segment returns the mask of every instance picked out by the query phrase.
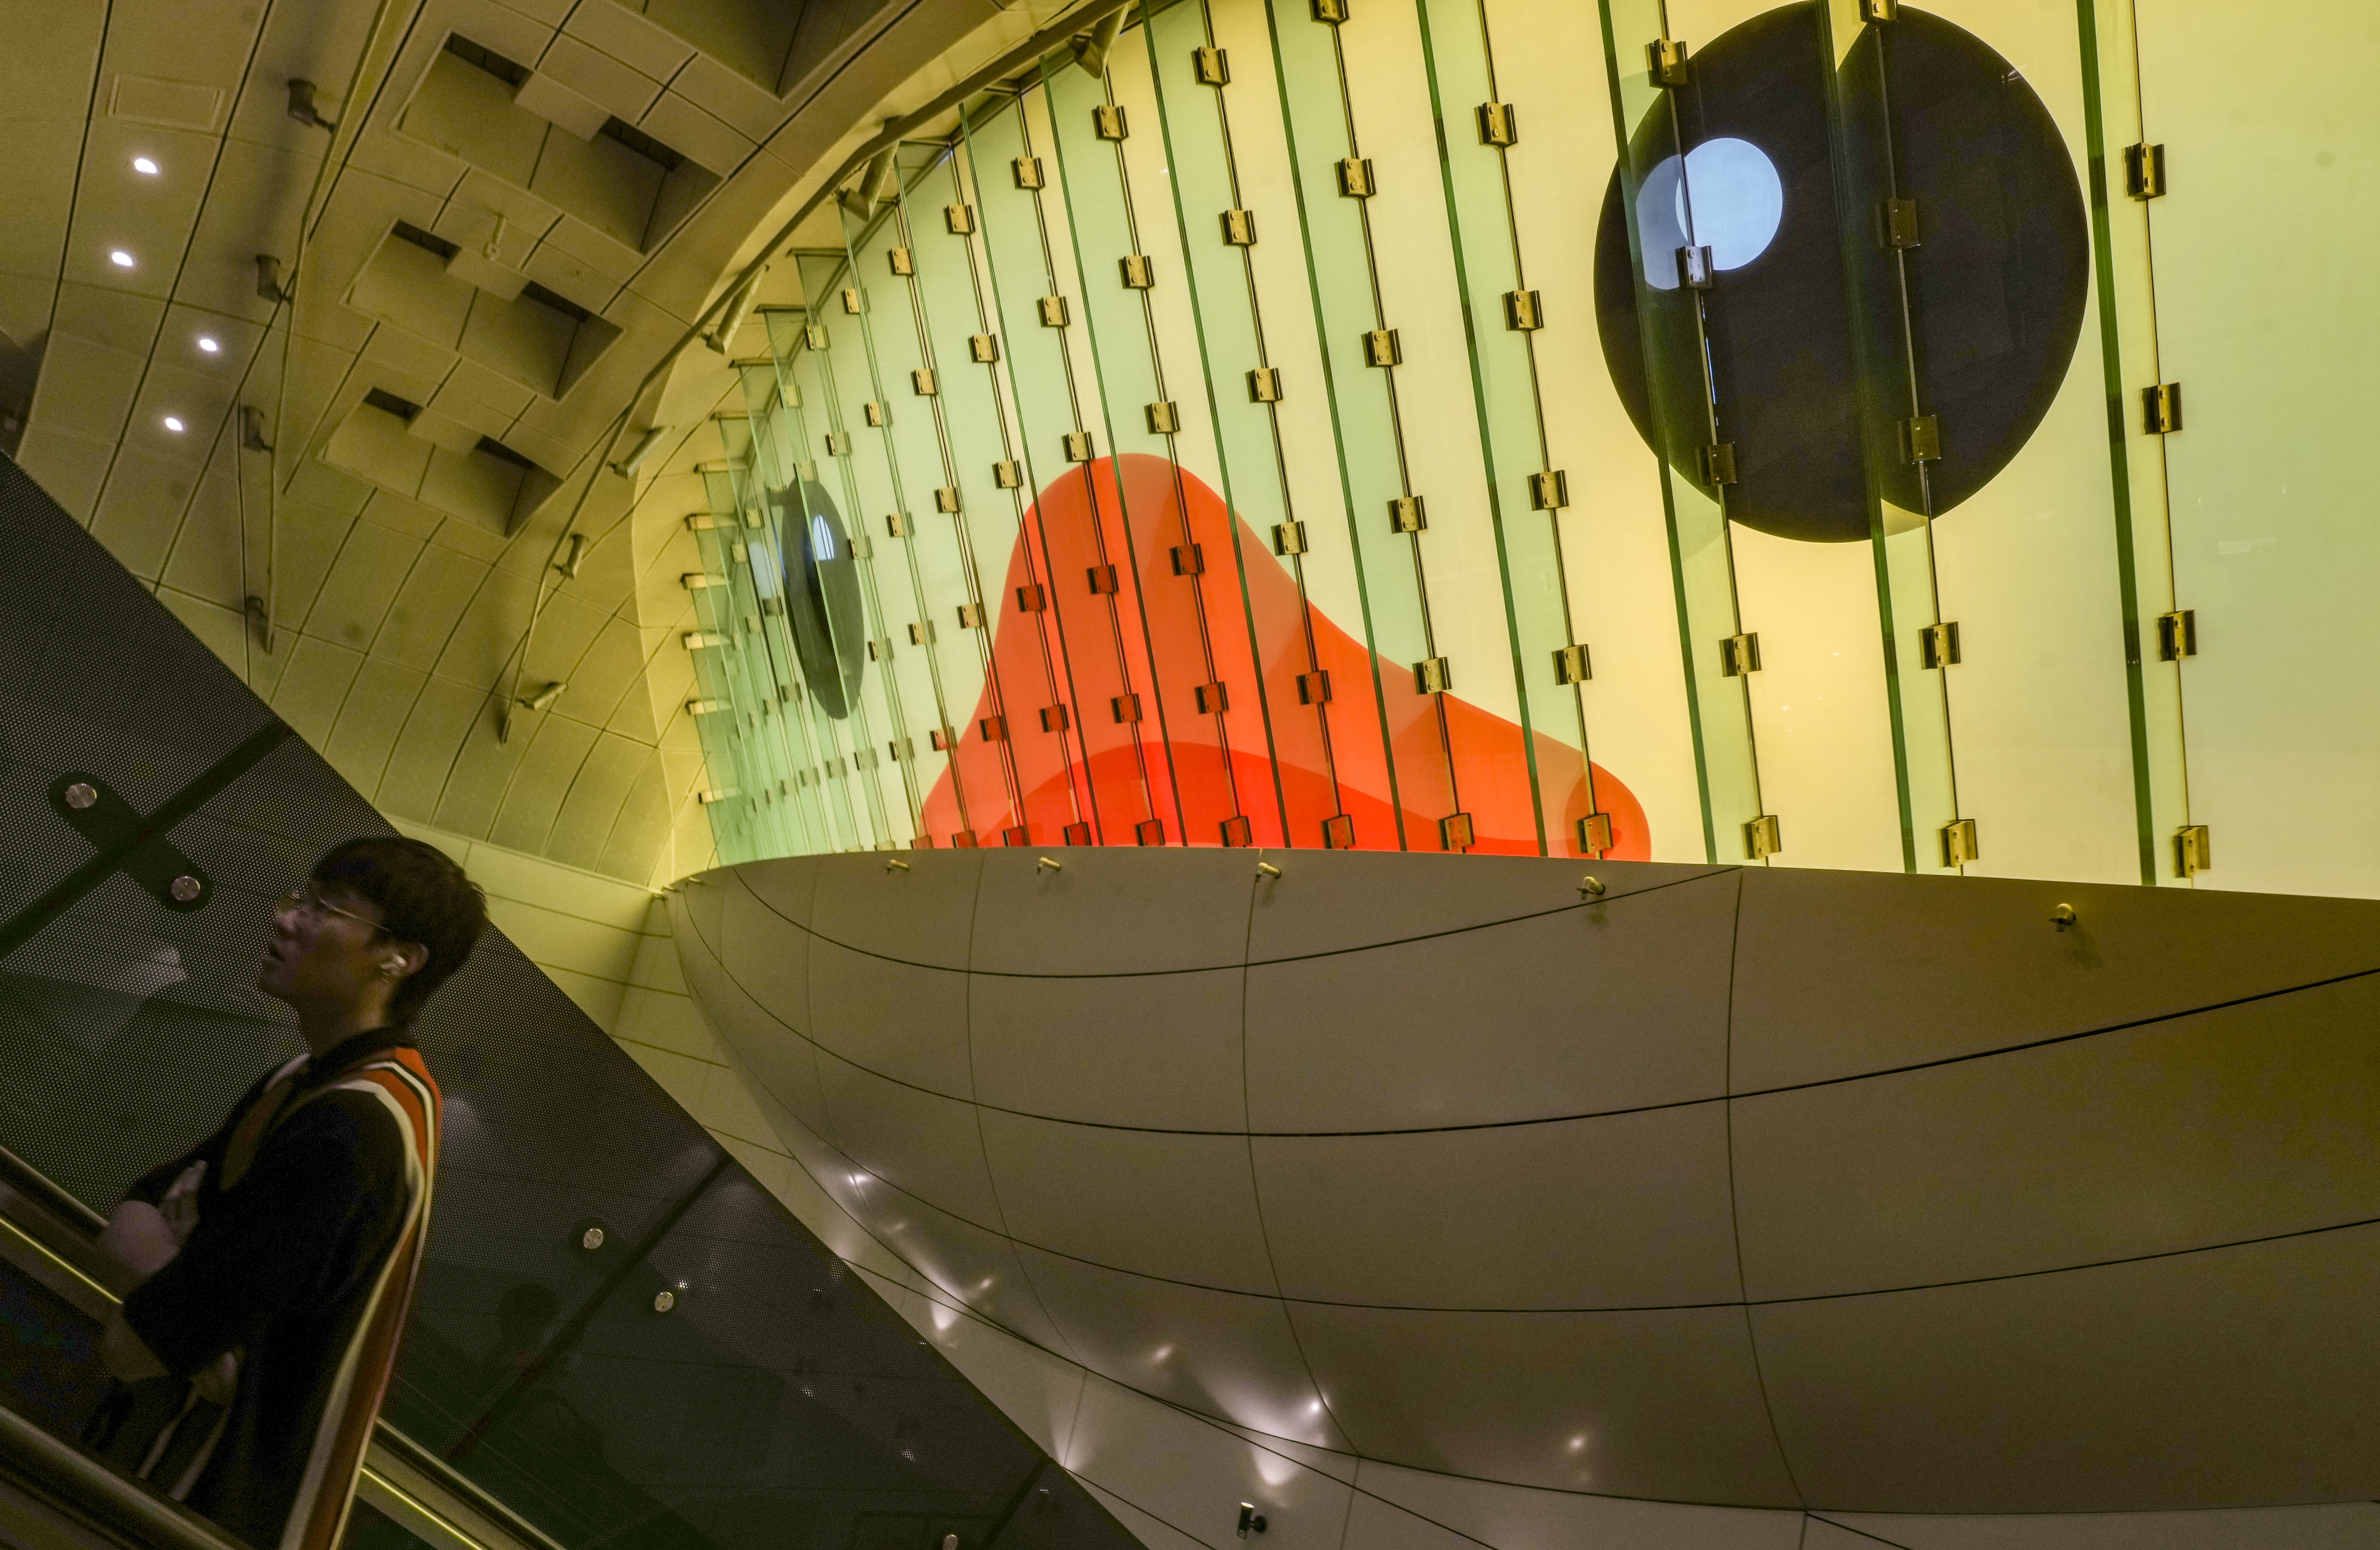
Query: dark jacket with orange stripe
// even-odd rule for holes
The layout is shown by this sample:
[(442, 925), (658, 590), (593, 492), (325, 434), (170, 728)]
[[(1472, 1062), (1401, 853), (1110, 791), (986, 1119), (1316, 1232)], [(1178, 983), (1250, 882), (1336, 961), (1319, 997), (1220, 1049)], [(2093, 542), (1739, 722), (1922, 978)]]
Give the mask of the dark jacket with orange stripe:
[(360, 1034), (318, 1059), (293, 1061), (259, 1080), (204, 1144), (142, 1177), (127, 1194), (154, 1204), (193, 1162), (207, 1161), (195, 1227), (177, 1255), (127, 1299), (125, 1320), (179, 1381), (236, 1352), (237, 1383), (227, 1409), (179, 1399), (173, 1412), (110, 1450), (119, 1459), (260, 1550), (330, 1550), (338, 1543), (374, 1417), (393, 1366), (429, 1224), (437, 1149), (438, 1092), (406, 1029)]

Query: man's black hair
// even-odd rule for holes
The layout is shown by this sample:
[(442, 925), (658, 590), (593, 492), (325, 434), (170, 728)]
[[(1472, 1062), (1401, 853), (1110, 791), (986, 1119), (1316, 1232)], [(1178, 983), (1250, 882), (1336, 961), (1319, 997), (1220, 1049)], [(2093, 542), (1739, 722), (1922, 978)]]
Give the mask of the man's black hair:
[(407, 838), (364, 837), (345, 842), (325, 853), (311, 872), (316, 884), (334, 886), (378, 908), (383, 932), (397, 941), (423, 946), (430, 956), (422, 968), (401, 982), (390, 1003), (391, 1018), (399, 1024), (410, 1022), (431, 993), (465, 963), (487, 921), (485, 896), (456, 862), (432, 845)]

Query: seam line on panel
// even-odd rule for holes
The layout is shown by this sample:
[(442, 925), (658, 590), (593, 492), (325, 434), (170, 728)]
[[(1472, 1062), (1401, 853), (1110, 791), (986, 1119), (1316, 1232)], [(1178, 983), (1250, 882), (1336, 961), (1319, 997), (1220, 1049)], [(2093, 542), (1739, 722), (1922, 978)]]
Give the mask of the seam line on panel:
[[(1800, 1485), (1779, 1428), (1760, 1355), (1744, 1273), (1741, 1227), (1741, 1208), (1733, 1133), (1734, 1102), (1730, 1097), (1723, 1109), (1723, 1132), (1728, 1186), (1730, 1233), (1745, 1338), (1763, 1411), (1779, 1460), (1794, 1496), (1806, 1508), (1808, 1496)], [(1730, 936), (1727, 982), (1722, 1086), (1731, 1092), (1736, 975), (1741, 951), (1743, 890), (1749, 879), (1739, 872), (1736, 905)]]

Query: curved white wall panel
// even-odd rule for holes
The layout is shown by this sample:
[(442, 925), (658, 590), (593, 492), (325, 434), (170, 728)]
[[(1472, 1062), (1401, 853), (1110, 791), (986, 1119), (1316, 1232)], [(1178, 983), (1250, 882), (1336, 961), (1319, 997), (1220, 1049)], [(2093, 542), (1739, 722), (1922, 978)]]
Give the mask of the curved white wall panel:
[[(1068, 1463), (1126, 1441), (1083, 1429), (1101, 1380), (1258, 1435), (1265, 1447), (1359, 1483), (1354, 1515), (1402, 1508), (1494, 1543), (1766, 1544), (1800, 1512), (1948, 1515), (1874, 1532), (1920, 1544), (2068, 1544), (2056, 1518), (2002, 1538), (1990, 1515), (2165, 1513), (2364, 1501), (2380, 1493), (2380, 1340), (2368, 1312), (2380, 1261), (2379, 904), (2017, 881), (1600, 863), (1588, 898), (1579, 862), (1356, 853), (1070, 849), (847, 855), (756, 862), (692, 880), (674, 907), (686, 974), (783, 1142), (834, 1202), (941, 1290), (938, 1328), (969, 1313), (1092, 1373)], [(2268, 1544), (2370, 1544), (2370, 1507), (2237, 1515)], [(2216, 1518), (2079, 1518), (2076, 1544), (2118, 1544), (2119, 1524), (2215, 1524)], [(1606, 1500), (1612, 1526), (1545, 1504)]]

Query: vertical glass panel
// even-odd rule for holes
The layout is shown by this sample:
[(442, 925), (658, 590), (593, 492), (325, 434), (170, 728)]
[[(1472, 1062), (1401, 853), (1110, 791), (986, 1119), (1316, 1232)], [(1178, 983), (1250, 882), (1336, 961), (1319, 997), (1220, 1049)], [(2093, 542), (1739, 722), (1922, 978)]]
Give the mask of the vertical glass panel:
[[(1605, 323), (1605, 354), (1625, 405), (1661, 463), (1672, 573), (1683, 630), (1688, 706), (1704, 798), (1706, 854), (1717, 862), (1750, 859), (1747, 825), (1764, 814), (1744, 674), (1730, 672), (1728, 643), (1742, 632), (1727, 524), (1716, 485), (1697, 470), (1697, 461), (1718, 439), (1700, 294), (1670, 283), (1685, 234), (1678, 217), (1683, 141), (1672, 104), (1641, 63), (1647, 42), (1669, 35), (1658, 0), (1602, 0), (1621, 167), (1605, 207), (1597, 239), (1598, 311)], [(1620, 272), (1633, 294), (1633, 312), (1622, 298)]]
[[(2196, 616), (2199, 653), (2182, 663), (2191, 822), (2208, 827), (2214, 865), (2197, 879), (2207, 886), (2365, 896), (2380, 893), (2380, 838), (2370, 820), (2375, 757), (2380, 755), (2380, 697), (2359, 642), (2380, 554), (2362, 465), (2374, 394), (2364, 375), (2380, 317), (2367, 262), (2380, 214), (2371, 102), (2380, 42), (2363, 10), (2324, 6), (2321, 25), (2289, 33), (2286, 78), (2253, 90), (2240, 77), (2240, 63), (2277, 46), (2272, 12), (2138, 0), (2140, 96), (2146, 140), (2164, 146), (2172, 192), (2151, 201), (2161, 378), (2185, 389), (2183, 429), (2160, 439), (2170, 484), (2176, 603)], [(2124, 382), (2118, 406), (2134, 431), (2135, 462), (2155, 462), (2158, 447), (2140, 435), (2143, 380)], [(2170, 835), (2158, 835), (2160, 873), (2174, 872)]]
[[(811, 309), (819, 330), (776, 369), (772, 413), (793, 428), (790, 439), (806, 454), (795, 466), (794, 496), (777, 527), (777, 561), (790, 636), (798, 650), (805, 641), (798, 623), (822, 624), (840, 684), (833, 696), (812, 696), (814, 709), (830, 714), (839, 706), (852, 765), (850, 777), (864, 799), (881, 842), (910, 842), (917, 828), (890, 737), (878, 738), (880, 725), (897, 734), (902, 721), (896, 682), (877, 642), (884, 634), (871, 538), (867, 531), (854, 463), (856, 405), (847, 415), (837, 372), (849, 369), (859, 391), (868, 391), (867, 363), (856, 319), (838, 303)], [(807, 296), (838, 295), (851, 278), (846, 259), (839, 250), (832, 255), (803, 255), (797, 259)], [(805, 663), (814, 684), (824, 675), (823, 663)]]
[[(957, 156), (930, 170), (905, 196), (906, 226), (917, 260), (919, 317), (936, 369), (937, 401), (957, 513), (936, 518), (961, 525), (978, 590), (973, 602), (979, 623), (962, 626), (955, 610), (929, 622), (937, 632), (965, 628), (990, 666), (984, 697), (955, 728), (974, 793), (996, 783), (973, 772), (1005, 769), (1020, 802), (1002, 812), (974, 811), (978, 842), (997, 844), (1014, 825), (1054, 843), (1066, 826), (1088, 816), (1070, 779), (1065, 734), (1042, 732), (1038, 709), (1061, 702), (1063, 656), (1053, 609), (1028, 616), (1025, 628), (1002, 631), (996, 645), (986, 624), (1013, 602), (1017, 586), (1060, 586), (1021, 539), (1022, 491), (1001, 486), (996, 471), (1002, 463), (1024, 460), (1011, 435), (995, 365), (975, 359), (976, 338), (990, 339), (995, 350), (1007, 345), (972, 236), (952, 233), (945, 212), (954, 205), (981, 213), (973, 180), (959, 177)], [(997, 730), (1017, 729), (1014, 736), (986, 737), (986, 722), (995, 718)]]
[[(1244, 813), (1265, 817), (1250, 835), (1269, 845), (1284, 842), (1265, 683), (1257, 669), (1232, 517), (1204, 485), (1194, 513), (1192, 483), (1171, 455), (1180, 412), (1173, 394), (1197, 382), (1195, 357), (1169, 374), (1156, 351), (1151, 290), (1125, 285), (1124, 260), (1142, 252), (1121, 141), (1101, 139), (1094, 110), (1113, 105), (1105, 86), (1071, 63), (1054, 63), (1044, 77), (1052, 134), (1063, 176), (1072, 251), (1082, 277), (1083, 329), (1092, 347), (1105, 413), (1101, 430), (1113, 452), (1098, 471), (1100, 501), (1118, 503), (1135, 586), (1117, 600), (1135, 618), (1171, 772), (1181, 833), (1201, 842)], [(1127, 111), (1121, 128), (1159, 136), (1153, 114), (1135, 124)]]
[[(852, 470), (860, 503), (852, 515), (853, 532), (866, 531), (874, 555), (874, 647), (900, 685), (901, 721), (888, 744), (887, 757), (900, 762), (919, 845), (936, 843), (925, 812), (929, 791), (940, 775), (957, 772), (947, 750), (936, 752), (937, 733), (952, 721), (941, 655), (932, 647), (911, 639), (908, 625), (934, 615), (927, 601), (929, 547), (919, 541), (917, 509), (905, 481), (892, 422), (915, 420), (926, 434), (913, 476), (939, 472), (939, 457), (932, 453), (930, 407), (915, 394), (916, 357), (909, 279), (893, 269), (892, 254), (905, 251), (897, 202), (867, 222), (845, 211), (844, 222), (850, 271), (868, 303), (848, 326), (858, 335), (834, 360), (841, 396), (865, 393), (857, 424), (845, 419), (854, 441)], [(966, 595), (963, 587), (941, 585), (954, 601)], [(891, 321), (880, 329), (879, 309), (890, 309)]]
[[(1421, 588), (1429, 654), (1446, 662), (1451, 690), (1427, 701), (1452, 760), (1452, 804), (1468, 816), (1476, 849), (1534, 854), (1544, 845), (1514, 677), (1514, 648), (1499, 557), (1497, 500), (1481, 446), (1481, 418), (1467, 345), (1463, 279), (1449, 224), (1448, 194), (1417, 12), (1383, 6), (1336, 30), (1354, 154), (1372, 162), (1376, 191), (1368, 200), (1342, 200), (1362, 209), (1377, 296), (1378, 327), (1393, 331), (1399, 366), (1359, 368), (1384, 380), (1392, 430), (1408, 490), (1426, 502), (1427, 527), (1413, 537), (1415, 583)], [(1529, 440), (1526, 418), (1509, 430)], [(1372, 520), (1359, 503), (1358, 521)]]
[(2096, 351), (2099, 374), (2112, 399), (2107, 432), (2129, 694), (2132, 701), (2136, 829), (2141, 882), (2191, 887), (2173, 866), (2170, 838), (2191, 819), (2182, 721), (2182, 661), (2163, 660), (2156, 648), (2158, 617), (2177, 610), (2168, 484), (2161, 439), (2145, 435), (2137, 418), (2120, 412), (2127, 385), (2161, 381), (2155, 290), (2150, 268), (2150, 200), (2128, 197), (2123, 176), (2124, 148), (2144, 142), (2133, 10), (2126, 4), (2078, 4), (2085, 55), (2082, 75), (2087, 140), (2083, 150), (2093, 221), (2096, 333), (2086, 333), (2079, 353)]
[[(1227, 343), (1239, 337), (1236, 308), (1246, 305), (1251, 354), (1245, 361), (1216, 354), (1213, 391), (1234, 421), (1267, 427), (1266, 466), (1244, 479), (1268, 499), (1240, 505), (1238, 534), (1251, 616), (1264, 650), (1277, 740), (1286, 760), (1280, 773), (1293, 820), (1291, 843), (1396, 848), (1400, 835), (1357, 553), (1352, 547), (1328, 369), (1320, 347), (1306, 245), (1279, 238), (1279, 219), (1296, 219), (1301, 176), (1283, 115), (1274, 39), (1256, 34), (1254, 7), (1236, 22), (1240, 65), (1224, 91), (1175, 90), (1188, 123), (1196, 124), (1197, 95), (1212, 95), (1237, 200), (1250, 209), (1274, 212), (1274, 225), (1258, 227), (1259, 242), (1240, 250), (1245, 278), (1218, 280), (1202, 306)], [(1253, 363), (1279, 371), (1279, 398), (1256, 405), (1244, 369)], [(1272, 13), (1273, 29), (1321, 29), (1305, 6)], [(1184, 209), (1184, 227), (1204, 238), (1212, 211)], [(1278, 522), (1296, 521), (1294, 549), (1284, 551)], [(1202, 272), (1212, 275), (1230, 267), (1218, 260)], [(1315, 698), (1316, 673), (1330, 692)]]
[(1840, 225), (1838, 235), (1851, 301), (1848, 338), (1853, 369), (1852, 395), (1865, 474), (1864, 492), (1882, 648), (1881, 660), (1899, 781), (1897, 795), (1903, 866), (1916, 871), (1944, 871), (1961, 863), (1944, 837), (1958, 813), (1944, 681), (1950, 636), (1939, 624), (1930, 513), (1929, 449), (1910, 440), (1927, 414), (1921, 364), (1912, 356), (1908, 238), (1917, 234), (1912, 192), (1903, 188), (1885, 63), (1893, 41), (1888, 31), (1866, 27), (1851, 0), (1830, 0), (1819, 14), (1828, 34), (1832, 132)]
[[(1439, 705), (1415, 688), (1415, 665), (1432, 656), (1412, 537), (1392, 529), (1391, 503), (1407, 494), (1386, 370), (1366, 364), (1364, 333), (1381, 328), (1362, 201), (1338, 193), (1336, 165), (1354, 153), (1338, 58), (1339, 29), (1313, 19), (1309, 6), (1285, 4), (1269, 9), (1278, 75), (1281, 139), (1257, 132), (1224, 136), (1215, 92), (1193, 78), (1191, 51), (1212, 42), (1201, 6), (1184, 4), (1149, 21), (1151, 61), (1166, 107), (1176, 187), (1208, 329), (1231, 321), (1233, 294), (1252, 294), (1269, 321), (1302, 303), (1313, 321), (1306, 329), (1284, 324), (1277, 369), (1284, 428), (1292, 406), (1318, 398), (1330, 412), (1328, 442), (1285, 436), (1282, 452), (1305, 505), (1308, 550), (1321, 555), (1334, 549), (1324, 525), (1339, 527), (1354, 555), (1356, 615), (1331, 615), (1331, 591), (1316, 592), (1318, 648), (1333, 655), (1332, 695), (1349, 679), (1366, 678), (1380, 735), (1346, 737), (1345, 715), (1331, 719), (1334, 754), (1356, 845), (1440, 849), (1439, 821), (1457, 811)], [(1222, 212), (1245, 206), (1257, 216), (1257, 242), (1241, 261), (1220, 238)], [(1337, 500), (1324, 496), (1298, 453), (1318, 444), (1335, 452)], [(1240, 114), (1264, 113), (1269, 102), (1260, 81), (1232, 104)], [(1239, 370), (1228, 366), (1218, 394), (1239, 397)], [(1262, 43), (1253, 36), (1238, 44), (1239, 57), (1263, 58)], [(1256, 361), (1254, 348), (1217, 351), (1221, 359)], [(1299, 427), (1318, 430), (1309, 406), (1297, 410)], [(1302, 255), (1305, 294), (1289, 285)], [(1384, 765), (1368, 765), (1372, 751), (1387, 747)]]
[[(1548, 466), (1567, 471), (1571, 504), (1556, 515), (1574, 634), (1587, 648), (1593, 678), (1579, 689), (1592, 742), (1597, 805), (1613, 817), (1615, 856), (1668, 860), (1705, 860), (1702, 804), (1687, 720), (1678, 613), (1658, 461), (1627, 417), (1606, 365), (1592, 262), (1608, 188), (1578, 172), (1583, 157), (1600, 166), (1615, 114), (1606, 75), (1578, 63), (1596, 60), (1605, 46), (1600, 19), (1593, 6), (1547, 6), (1535, 0), (1488, 0), (1484, 7), (1499, 93), (1525, 107), (1526, 131), (1502, 153), (1512, 189), (1511, 218), (1529, 288), (1536, 294), (1541, 327), (1532, 337), (1532, 363), (1542, 408)], [(1439, 108), (1458, 132), (1469, 105), (1442, 100)], [(1621, 288), (1619, 304), (1633, 309), (1633, 289)]]
[[(1075, 784), (1087, 793), (1085, 817), (1102, 842), (1123, 842), (1154, 813), (1142, 722), (1087, 715), (1064, 727), (1065, 706), (1112, 705), (1137, 691), (1124, 658), (1120, 611), (1105, 578), (1112, 566), (1120, 587), (1128, 571), (1129, 554), (1102, 524), (1088, 463), (1075, 460), (1067, 438), (1089, 433), (1067, 355), (1074, 298), (1060, 292), (1042, 219), (1040, 187), (1026, 187), (1015, 169), (1030, 163), (1035, 185), (1047, 186), (1055, 149), (1029, 139), (1021, 104), (1011, 103), (968, 126), (966, 159), (981, 216), (977, 249), (986, 265), (987, 297), (1002, 327), (1000, 371), (1011, 391), (1025, 509), (1020, 563), (1046, 589), (1046, 608), (1037, 614), (1019, 609), (1013, 591), (1002, 597), (995, 648), (1035, 620), (1050, 620), (1056, 642), (1058, 676), (1053, 694), (1025, 728), (1026, 707), (1011, 707), (1011, 738), (1052, 738)], [(1053, 301), (1067, 323), (1055, 325), (1044, 309)]]
[[(1638, 212), (1640, 226), (1665, 238), (1646, 244), (1645, 279), (1670, 307), (1702, 310), (1716, 411), (1715, 441), (1731, 448), (1735, 477), (1722, 490), (1742, 630), (1757, 636), (1759, 669), (1742, 675), (1758, 748), (1761, 798), (1780, 822), (1780, 863), (1897, 869), (1902, 859), (1890, 716), (1885, 698), (1875, 562), (1868, 549), (1867, 489), (1852, 399), (1852, 348), (1828, 111), (1832, 67), (1817, 6), (1768, 7), (1755, 0), (1674, 0), (1665, 7), (1670, 36), (1688, 42), (1691, 83), (1670, 90), (1677, 146), (1650, 170)], [(1681, 275), (1680, 248), (1698, 266), (1707, 251), (1707, 289)]]
[[(909, 534), (898, 540), (912, 567), (911, 610), (905, 620), (887, 621), (896, 657), (910, 652), (932, 664), (938, 720), (917, 733), (914, 753), (921, 770), (931, 772), (922, 802), (922, 842), (941, 844), (1003, 827), (972, 817), (975, 805), (993, 815), (1014, 810), (1017, 802), (997, 748), (966, 742), (960, 734), (990, 695), (989, 642), (982, 632), (952, 628), (960, 606), (980, 600), (963, 520), (941, 510), (941, 490), (957, 488), (942, 424), (938, 373), (922, 340), (919, 279), (891, 276), (891, 247), (909, 251), (914, 271), (927, 254), (911, 230), (906, 199), (896, 201), (876, 239), (886, 245), (885, 304), (861, 316), (886, 403), (888, 424), (879, 432), (898, 499), (890, 510), (900, 514)], [(923, 213), (934, 228), (947, 225), (942, 212), (937, 207)], [(943, 155), (938, 151), (906, 177), (923, 176)], [(944, 261), (964, 261), (938, 248)]]
[(1513, 222), (1505, 153), (1476, 133), (1475, 105), (1500, 99), (1481, 11), (1475, 0), (1417, 6), (1434, 117), (1463, 127), (1464, 107), (1474, 107), (1473, 133), (1448, 136), (1441, 163), (1448, 221), (1469, 356), (1473, 401), (1486, 464), (1484, 483), (1511, 638), (1528, 786), (1534, 792), (1538, 844), (1548, 854), (1582, 854), (1583, 819), (1597, 806), (1588, 770), (1580, 687), (1561, 653), (1573, 643), (1557, 512), (1568, 503), (1569, 471), (1556, 468), (1548, 455), (1532, 347), (1537, 321)]
[(1961, 816), (1977, 824), (1975, 873), (2133, 881), (2140, 877), (2131, 721), (2107, 435), (2110, 394), (2096, 350), (2099, 302), (2091, 285), (2082, 47), (2071, 8), (2012, 7), (1980, 0), (1938, 0), (1892, 24), (1885, 66), (1898, 177), (1917, 204), (1919, 246), (1908, 252), (1913, 348), (1943, 453), (1927, 473), (1941, 621), (1960, 626), (1961, 660), (1945, 672)]

